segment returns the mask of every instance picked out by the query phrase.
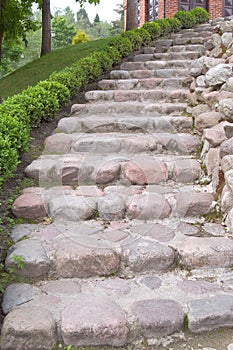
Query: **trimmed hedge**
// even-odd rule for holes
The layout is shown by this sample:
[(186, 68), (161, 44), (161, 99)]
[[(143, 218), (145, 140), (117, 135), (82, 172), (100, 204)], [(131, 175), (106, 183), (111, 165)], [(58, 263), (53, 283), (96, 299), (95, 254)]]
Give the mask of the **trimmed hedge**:
[(90, 82), (96, 80), (105, 72), (109, 71), (113, 65), (120, 63), (121, 59), (130, 55), (134, 50), (138, 50), (142, 45), (148, 45), (160, 36), (168, 34), (172, 32), (176, 32), (182, 28), (190, 28), (196, 24), (206, 22), (208, 18), (208, 14), (205, 10), (196, 8), (190, 12), (178, 11), (174, 18), (169, 18), (146, 23), (141, 29), (134, 29), (112, 39), (104, 49), (91, 54), (86, 57), (81, 59), (71, 66), (61, 71), (51, 74), (48, 80), (42, 81), (33, 87), (29, 87), (20, 94), (16, 95), (5, 100), (0, 106), (0, 186), (6, 180), (12, 176), (18, 164), (20, 153), (27, 150), (29, 142), (31, 128), (38, 127), (41, 121), (47, 121), (53, 119), (61, 106), (66, 105), (69, 101), (71, 96), (77, 93)]
[(189, 12), (195, 17), (195, 20), (196, 24), (201, 24), (206, 23), (209, 19), (209, 14), (206, 10), (202, 8), (197, 7), (193, 9)]

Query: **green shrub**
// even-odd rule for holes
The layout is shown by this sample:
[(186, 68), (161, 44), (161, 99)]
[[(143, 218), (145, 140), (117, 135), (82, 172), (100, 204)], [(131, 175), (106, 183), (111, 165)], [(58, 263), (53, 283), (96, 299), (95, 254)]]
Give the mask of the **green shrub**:
[(178, 19), (181, 22), (182, 28), (186, 29), (187, 28), (191, 28), (195, 26), (196, 22), (195, 17), (192, 13), (184, 11), (179, 11), (175, 14), (174, 18)]
[(166, 21), (169, 22), (171, 28), (171, 32), (175, 32), (173, 33), (180, 31), (182, 27), (180, 20), (179, 20), (176, 18), (166, 18)]
[(193, 9), (189, 12), (195, 17), (195, 20), (196, 24), (202, 24), (208, 21), (209, 19), (209, 13), (203, 8), (202, 8), (197, 7)]
[(11, 177), (16, 169), (19, 162), (17, 150), (13, 148), (10, 140), (10, 136), (3, 136), (1, 132), (0, 133), (0, 150), (1, 148), (0, 157), (0, 184), (1, 186), (3, 182)]
[(112, 60), (114, 64), (117, 64), (121, 62), (122, 57), (121, 53), (116, 49), (118, 48), (108, 46), (102, 50), (107, 53)]
[(143, 26), (143, 28), (149, 32), (150, 36), (152, 41), (157, 39), (161, 34), (161, 29), (158, 23), (154, 22), (146, 22)]
[(79, 80), (76, 75), (75, 75), (73, 70), (72, 67), (71, 68), (67, 68), (59, 72), (55, 72), (50, 75), (49, 80), (63, 84), (69, 91), (71, 95), (73, 95), (78, 92), (82, 85), (82, 81), (81, 79)]
[(53, 119), (55, 115), (59, 109), (59, 105), (58, 100), (51, 95), (49, 91), (46, 91), (44, 88), (37, 86), (27, 88), (21, 95), (22, 99), (22, 103), (25, 105), (27, 113), (30, 117), (30, 121), (32, 126), (38, 126), (41, 120), (46, 121)]
[(107, 72), (107, 71), (111, 70), (111, 69), (113, 65), (113, 60), (107, 53), (102, 50), (101, 51), (97, 51), (92, 54), (91, 53), (91, 58), (92, 57), (98, 60), (99, 63), (103, 72)]
[(171, 26), (169, 22), (169, 21), (166, 20), (168, 19), (158, 19), (153, 22), (156, 23), (160, 26), (161, 30), (160, 36), (161, 35), (165, 35), (169, 34), (172, 30)]
[(90, 55), (86, 57), (79, 60), (75, 65), (76, 66), (78, 66), (87, 78), (88, 82), (94, 81), (96, 79), (100, 77), (103, 71), (102, 70), (101, 65), (97, 58), (94, 57)]
[(122, 34), (122, 37), (126, 38), (125, 37), (129, 39), (132, 44), (133, 48), (133, 50), (139, 50), (141, 48), (143, 40), (142, 39), (138, 32), (134, 30), (129, 30), (131, 31), (126, 31), (126, 32)]
[(21, 121), (28, 125), (30, 125), (30, 117), (27, 113), (26, 106), (25, 107), (22, 103), (21, 95), (20, 94), (7, 98), (0, 106), (0, 112), (1, 114), (4, 113), (12, 117), (17, 118)]
[(66, 104), (70, 101), (70, 94), (69, 90), (65, 85), (55, 81), (43, 80), (45, 81), (42, 81), (35, 86), (37, 86), (41, 87), (50, 92), (50, 94), (54, 96), (54, 98), (58, 100), (59, 104), (59, 106), (62, 106)]
[(146, 29), (142, 28), (137, 28), (133, 29), (133, 31), (139, 34), (142, 40), (142, 45), (147, 46), (145, 45), (149, 45), (151, 41), (151, 37), (149, 33)]
[(78, 30), (72, 41), (72, 45), (76, 45), (80, 43), (84, 43), (90, 41), (88, 35), (84, 32), (80, 30)]
[(5, 140), (8, 136), (11, 144), (11, 148), (13, 148), (19, 151), (23, 152), (28, 150), (28, 146), (30, 138), (30, 127), (26, 122), (22, 121), (17, 117), (13, 117), (7, 114), (0, 111), (0, 133)]
[(133, 46), (129, 39), (121, 35), (117, 37), (112, 39), (108, 45), (108, 46), (116, 48), (120, 53), (122, 57), (126, 57), (130, 55), (133, 51)]

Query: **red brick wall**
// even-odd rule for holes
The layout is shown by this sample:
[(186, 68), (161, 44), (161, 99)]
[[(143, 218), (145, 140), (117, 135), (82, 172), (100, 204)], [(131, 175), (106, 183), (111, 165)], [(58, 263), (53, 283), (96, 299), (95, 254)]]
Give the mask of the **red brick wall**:
[[(223, 0), (209, 0), (208, 3), (208, 9), (210, 16), (211, 19), (218, 17), (222, 17), (222, 4)], [(147, 20), (148, 22), (148, 10), (149, 0), (140, 0), (140, 26), (142, 26)], [(178, 0), (166, 0), (166, 17), (173, 17), (174, 15), (178, 10)], [(164, 0), (158, 0), (159, 2), (158, 17), (160, 18), (164, 18)], [(124, 4), (125, 18), (126, 19), (127, 4), (127, 0), (124, 0)]]
[[(167, 0), (166, 3), (166, 17), (173, 17), (174, 15), (178, 10), (178, 0), (174, 1), (176, 0)], [(160, 0), (159, 1), (159, 6), (160, 6)], [(164, 0), (161, 1), (162, 3)], [(163, 17), (162, 15), (161, 19)]]
[(223, 0), (209, 0), (208, 9), (208, 13), (209, 11), (210, 17), (211, 19), (219, 17), (222, 17), (222, 4)]

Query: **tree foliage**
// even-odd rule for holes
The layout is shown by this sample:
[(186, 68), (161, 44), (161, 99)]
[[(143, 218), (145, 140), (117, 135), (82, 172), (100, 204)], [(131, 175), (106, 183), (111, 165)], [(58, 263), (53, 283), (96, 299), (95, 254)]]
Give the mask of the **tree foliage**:
[(66, 16), (57, 16), (52, 19), (52, 29), (54, 32), (54, 47), (56, 48), (71, 45), (72, 41), (73, 38), (76, 33), (76, 29), (74, 24), (70, 25), (68, 25), (67, 21), (65, 17)]

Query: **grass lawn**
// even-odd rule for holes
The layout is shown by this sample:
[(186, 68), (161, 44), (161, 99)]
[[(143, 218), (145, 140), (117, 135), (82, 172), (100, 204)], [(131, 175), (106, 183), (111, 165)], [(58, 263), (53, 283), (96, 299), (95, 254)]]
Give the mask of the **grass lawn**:
[(58, 71), (66, 67), (71, 65), (78, 60), (88, 55), (92, 52), (101, 49), (107, 45), (107, 44), (113, 38), (109, 38), (101, 39), (79, 44), (75, 46), (71, 46), (59, 49), (54, 50), (50, 53), (32, 62), (31, 62), (15, 71), (0, 80), (0, 97), (4, 99), (8, 97), (21, 92), (29, 86), (35, 86), (39, 81), (47, 79), (53, 71)]

